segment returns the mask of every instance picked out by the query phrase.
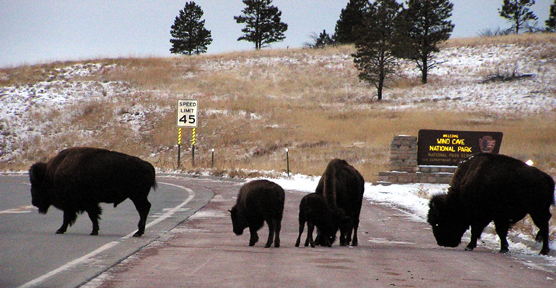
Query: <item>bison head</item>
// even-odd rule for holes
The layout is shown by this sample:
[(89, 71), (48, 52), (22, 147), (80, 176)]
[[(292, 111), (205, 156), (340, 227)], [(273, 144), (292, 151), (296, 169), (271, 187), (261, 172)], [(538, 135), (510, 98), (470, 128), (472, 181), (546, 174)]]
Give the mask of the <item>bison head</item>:
[(447, 201), (447, 195), (434, 195), (429, 202), (429, 212), (427, 218), (427, 222), (432, 226), (433, 234), (439, 246), (450, 247), (457, 247), (461, 242), (461, 238), (469, 226), (462, 217), (461, 213), (458, 213), (458, 206), (451, 204)]
[(233, 232), (237, 235), (242, 235), (245, 228), (249, 226), (244, 216), (239, 213), (237, 206), (235, 206), (229, 211), (231, 212), (231, 216), (233, 227)]
[(48, 183), (46, 175), (47, 167), (46, 163), (40, 162), (32, 165), (29, 171), (31, 186), (32, 205), (33, 205), (39, 209), (39, 213), (46, 214), (51, 204), (48, 194)]

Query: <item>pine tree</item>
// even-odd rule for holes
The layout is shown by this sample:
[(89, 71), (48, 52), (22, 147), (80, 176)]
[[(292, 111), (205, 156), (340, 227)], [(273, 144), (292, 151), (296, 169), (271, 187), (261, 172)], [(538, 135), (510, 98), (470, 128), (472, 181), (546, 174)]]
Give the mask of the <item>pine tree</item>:
[(179, 16), (176, 17), (174, 23), (171, 27), (171, 35), (173, 38), (169, 40), (172, 44), (170, 52), (174, 54), (185, 54), (190, 55), (195, 54), (206, 53), (208, 45), (212, 44), (211, 31), (204, 28), (205, 20), (200, 20), (203, 15), (203, 12), (200, 6), (196, 5), (195, 2), (186, 2), (184, 9), (179, 11)]
[(507, 19), (513, 23), (512, 27), (515, 31), (515, 34), (519, 34), (520, 29), (523, 28), (528, 27), (528, 22), (536, 20), (539, 18), (528, 8), (535, 4), (535, 0), (504, 0), (503, 6), (499, 11), (500, 16)]
[(320, 36), (316, 39), (315, 43), (314, 48), (323, 48), (334, 43), (331, 37), (327, 34), (326, 30), (322, 30), (324, 31), (318, 35)]
[(395, 40), (398, 39), (396, 25), (396, 20), (403, 8), (403, 6), (394, 0), (376, 0), (373, 4), (369, 4), (364, 10), (364, 14), (363, 25), (355, 29), (357, 37), (355, 44), (357, 52), (353, 54), (355, 66), (360, 72), (358, 76), (360, 80), (366, 81), (377, 87), (377, 97), (379, 101), (382, 100), (383, 90), (385, 82), (388, 78), (395, 74), (398, 67), (397, 59), (392, 52), (396, 44)]
[(395, 52), (398, 57), (407, 58), (415, 61), (421, 73), (421, 83), (426, 84), (428, 80), (428, 71), (436, 66), (437, 63), (433, 60), (434, 53), (439, 52), (438, 43), (448, 40), (455, 26), (448, 19), (452, 16), (453, 4), (447, 0), (407, 0), (408, 7), (403, 12), (397, 23), (402, 39), (400, 40), (403, 44), (396, 47)]
[(354, 27), (358, 27), (362, 25), (364, 14), (364, 10), (368, 1), (366, 0), (350, 0), (347, 5), (345, 9), (341, 9), (340, 18), (337, 22), (335, 28), (334, 41), (339, 44), (352, 44), (356, 42), (356, 37), (354, 31)]
[(553, 2), (555, 3), (550, 6), (549, 19), (545, 21), (546, 26), (548, 31), (556, 32), (556, 0)]
[(234, 18), (238, 24), (246, 24), (246, 27), (240, 30), (245, 34), (237, 39), (242, 42), (242, 40), (255, 43), (255, 47), (257, 50), (267, 46), (271, 43), (282, 41), (286, 38), (284, 34), (288, 27), (286, 23), (281, 22), (281, 18), (282, 12), (276, 7), (271, 5), (272, 0), (241, 0), (247, 7), (241, 11), (243, 14), (239, 16), (234, 16)]

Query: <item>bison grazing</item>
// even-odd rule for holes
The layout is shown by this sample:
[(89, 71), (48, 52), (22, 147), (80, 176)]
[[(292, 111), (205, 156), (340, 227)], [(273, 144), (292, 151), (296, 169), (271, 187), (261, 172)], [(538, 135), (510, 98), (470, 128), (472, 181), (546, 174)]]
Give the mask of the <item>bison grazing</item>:
[(332, 215), (340, 221), (340, 245), (344, 246), (348, 245), (357, 246), (358, 242), (357, 233), (360, 213), (364, 191), (364, 180), (361, 174), (352, 166), (348, 164), (345, 160), (333, 159), (328, 165), (318, 184), (315, 193), (323, 195), (331, 211)]
[(240, 190), (237, 199), (236, 205), (230, 210), (233, 227), (233, 232), (237, 235), (242, 235), (244, 229), (248, 227), (250, 232), (250, 237), (249, 246), (254, 246), (258, 239), (257, 231), (263, 226), (265, 221), (267, 223), (269, 230), (268, 240), (265, 246), (267, 248), (271, 246), (273, 242), (275, 247), (280, 247), (280, 232), (285, 200), (285, 193), (282, 187), (275, 183), (265, 180), (254, 180), (243, 185)]
[(337, 230), (338, 224), (333, 222), (333, 219), (325, 199), (323, 196), (315, 193), (310, 193), (302, 198), (299, 207), (299, 234), (295, 246), (299, 247), (305, 224), (307, 221), (308, 232), (307, 237), (305, 242), (305, 246), (311, 245), (311, 247), (315, 247), (315, 244), (313, 240), (313, 233), (315, 225), (321, 238), (321, 245), (330, 247), (334, 241)]
[(429, 204), (428, 222), (431, 226), (438, 245), (449, 247), (456, 247), (460, 244), (463, 234), (471, 225), (471, 240), (465, 250), (471, 250), (475, 248), (483, 230), (493, 220), (501, 243), (500, 253), (508, 252), (508, 243), (506, 239), (509, 228), (529, 214), (535, 224), (540, 230), (537, 235), (537, 240), (543, 242), (540, 254), (545, 255), (549, 252), (549, 232), (550, 206), (554, 204), (554, 180), (547, 174), (516, 159), (507, 156), (495, 154), (477, 154), (460, 163), (453, 177), (447, 194), (433, 196)]
[(138, 237), (144, 234), (147, 217), (151, 206), (147, 198), (151, 188), (156, 188), (155, 169), (151, 164), (138, 158), (120, 153), (102, 149), (90, 148), (71, 148), (62, 151), (47, 163), (39, 162), (32, 165), (29, 172), (31, 185), (32, 204), (38, 208), (40, 213), (46, 214), (51, 205), (63, 211), (63, 224), (55, 233), (60, 234), (65, 233), (68, 227), (74, 224), (77, 218), (77, 213), (87, 212), (93, 224), (91, 235), (98, 235), (101, 210), (99, 203), (113, 203), (115, 207), (128, 198), (132, 200), (140, 216), (138, 230), (133, 236)]

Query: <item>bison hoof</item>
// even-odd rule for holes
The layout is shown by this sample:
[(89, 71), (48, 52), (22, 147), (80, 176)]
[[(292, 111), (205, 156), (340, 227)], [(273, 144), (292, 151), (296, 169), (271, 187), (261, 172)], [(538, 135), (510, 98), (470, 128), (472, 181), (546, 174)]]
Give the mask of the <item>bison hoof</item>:
[(143, 233), (137, 232), (132, 236), (135, 237), (140, 237), (144, 234)]
[(509, 249), (501, 249), (500, 248), (499, 253), (504, 254), (509, 252)]
[(540, 255), (548, 255), (548, 254), (550, 251), (550, 249), (542, 249), (539, 254)]
[(98, 235), (98, 231), (93, 231), (89, 234), (92, 235)]
[(64, 230), (60, 230), (60, 229), (56, 231), (56, 234), (63, 234), (67, 231)]

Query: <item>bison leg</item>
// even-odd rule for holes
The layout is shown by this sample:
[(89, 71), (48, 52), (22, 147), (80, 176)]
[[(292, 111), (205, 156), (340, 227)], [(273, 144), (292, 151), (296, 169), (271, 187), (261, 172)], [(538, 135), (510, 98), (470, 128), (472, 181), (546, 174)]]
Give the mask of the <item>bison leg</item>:
[(315, 246), (315, 244), (313, 238), (313, 233), (315, 225), (310, 221), (308, 221), (307, 226), (308, 226), (308, 230), (307, 237), (305, 243), (305, 247), (306, 247), (310, 244), (313, 249)]
[(299, 233), (298, 237), (296, 241), (295, 247), (299, 247), (301, 239), (302, 234), (304, 230), (305, 222), (305, 220), (301, 219), (299, 219)]
[(509, 250), (509, 243), (508, 245), (507, 237), (508, 231), (510, 227), (509, 221), (505, 220), (496, 220), (494, 221), (495, 225), (495, 229), (499, 237), (501, 246), (499, 252), (502, 253), (507, 253)]
[(472, 224), (471, 227), (471, 239), (469, 243), (465, 248), (466, 251), (472, 251), (477, 245), (477, 240), (480, 239), (482, 233), (487, 224), (481, 224)]
[[(277, 227), (274, 219), (269, 220), (271, 221), (267, 221), (267, 224), (269, 229), (269, 233), (267, 241), (265, 245), (265, 248), (269, 248), (272, 244), (274, 239), (276, 227)], [(279, 247), (279, 244), (278, 245)]]
[(546, 255), (550, 252), (549, 245), (549, 221), (551, 217), (551, 216), (550, 212), (549, 212), (542, 215), (531, 215), (531, 217), (536, 226), (540, 229), (538, 233), (537, 232), (536, 240), (539, 241), (542, 239), (543, 244), (540, 253), (542, 255)]
[(357, 234), (359, 222), (359, 219), (355, 219), (357, 220), (354, 220), (353, 231), (353, 238), (351, 244), (351, 246), (358, 246), (358, 241)]
[(63, 223), (61, 227), (56, 231), (56, 234), (64, 234), (67, 230), (68, 226), (70, 226), (74, 224), (77, 218), (77, 213), (74, 211), (64, 211), (63, 216)]
[(138, 200), (140, 199), (132, 199), (133, 202), (140, 216), (140, 219), (138, 225), (138, 231), (132, 236), (135, 237), (139, 237), (143, 235), (145, 231), (145, 228), (148, 214), (150, 210), (151, 206), (150, 202), (148, 201), (146, 197), (145, 198)]
[(92, 223), (92, 232), (89, 234), (92, 235), (98, 235), (99, 228), (99, 224), (100, 216), (102, 210), (101, 209), (98, 205), (92, 207), (87, 210), (86, 210), (90, 219)]
[(249, 246), (253, 246), (258, 242), (259, 238), (257, 233), (257, 229), (253, 227), (249, 227), (250, 233), (250, 237)]
[(281, 220), (274, 220), (276, 221), (275, 226), (274, 244), (274, 247), (280, 247), (280, 238), (281, 224)]

